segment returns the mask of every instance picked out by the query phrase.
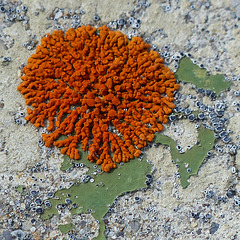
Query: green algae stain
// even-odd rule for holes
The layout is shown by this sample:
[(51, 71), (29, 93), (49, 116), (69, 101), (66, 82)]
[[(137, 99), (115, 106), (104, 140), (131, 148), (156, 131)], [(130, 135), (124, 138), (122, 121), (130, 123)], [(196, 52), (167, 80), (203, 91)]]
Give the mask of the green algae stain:
[(175, 76), (179, 81), (189, 82), (196, 85), (197, 88), (208, 89), (214, 91), (218, 96), (222, 90), (227, 89), (230, 87), (231, 83), (225, 80), (224, 76), (220, 74), (213, 75), (209, 75), (206, 70), (206, 69), (198, 67), (198, 66), (191, 61), (191, 59), (185, 57), (180, 60), (179, 67), (176, 73), (175, 72)]
[[(183, 188), (186, 188), (189, 184), (189, 180), (190, 176), (195, 175), (197, 174), (200, 167), (203, 161), (207, 155), (207, 152), (213, 148), (215, 138), (214, 136), (214, 132), (211, 130), (200, 127), (198, 132), (199, 134), (198, 139), (199, 137), (199, 139), (198, 143), (184, 153), (179, 153), (179, 152), (176, 147), (176, 143), (174, 140), (167, 136), (157, 133), (156, 135), (155, 142), (167, 145), (170, 147), (172, 158), (179, 166), (179, 171), (181, 179), (181, 184)], [(187, 169), (191, 169), (190, 173), (189, 171), (188, 173)]]
[(65, 156), (67, 155), (64, 155), (63, 160), (64, 158), (64, 160), (61, 165), (60, 170), (65, 171), (72, 167), (73, 165), (72, 161), (71, 161), (66, 157)]
[(64, 234), (69, 232), (70, 231), (75, 228), (75, 225), (71, 223), (68, 224), (60, 225), (58, 227), (60, 231)]
[[(94, 180), (94, 182), (90, 182), (74, 185), (70, 188), (57, 191), (53, 199), (49, 199), (52, 205), (51, 209), (45, 209), (44, 213), (41, 215), (42, 219), (50, 219), (54, 214), (58, 216), (58, 211), (56, 207), (60, 204), (64, 203), (66, 198), (70, 199), (72, 203), (69, 205), (72, 214), (91, 213), (95, 219), (99, 220), (100, 226), (100, 230), (97, 239), (105, 239), (104, 234), (105, 226), (102, 220), (104, 216), (108, 211), (109, 207), (117, 197), (126, 192), (134, 191), (146, 187), (145, 182), (145, 175), (150, 173), (152, 167), (144, 157), (141, 161), (136, 158), (131, 160), (127, 163), (120, 165), (110, 173), (98, 173), (95, 177), (93, 173), (96, 172), (95, 165), (84, 157), (79, 161), (89, 167), (89, 171), (87, 172)], [(68, 156), (64, 155), (65, 166), (70, 166)], [(66, 196), (70, 193), (70, 197)]]

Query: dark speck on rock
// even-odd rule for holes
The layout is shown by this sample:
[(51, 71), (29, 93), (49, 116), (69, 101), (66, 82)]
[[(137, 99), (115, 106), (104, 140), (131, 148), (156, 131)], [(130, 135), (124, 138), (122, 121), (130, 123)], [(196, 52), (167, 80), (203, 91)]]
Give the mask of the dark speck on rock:
[(216, 118), (218, 116), (214, 113), (212, 111), (209, 115), (210, 118)]
[(122, 231), (118, 232), (116, 234), (117, 237), (124, 237), (124, 232)]
[(199, 229), (195, 232), (199, 235), (201, 234), (201, 229)]
[(209, 214), (206, 214), (205, 218), (207, 219), (211, 219), (212, 215), (211, 217), (211, 214), (207, 213)]
[(217, 116), (222, 117), (224, 115), (224, 111), (218, 110), (216, 110), (216, 112)]
[(214, 234), (219, 228), (220, 225), (218, 223), (214, 222), (211, 224), (210, 231), (209, 230), (210, 234)]
[(189, 120), (192, 121), (195, 119), (194, 115), (192, 114), (191, 113), (188, 117)]
[(170, 121), (175, 121), (176, 119), (176, 115), (170, 115), (169, 118)]
[(210, 96), (212, 92), (210, 91), (212, 90), (207, 89), (206, 91), (206, 95), (209, 96)]
[(236, 195), (236, 191), (231, 189), (230, 188), (227, 192), (227, 194), (226, 194), (228, 198), (231, 198)]
[(43, 212), (43, 208), (40, 207), (36, 209), (36, 211), (38, 214), (42, 214)]
[(216, 97), (216, 93), (212, 92), (210, 95), (211, 99), (215, 99)]
[(34, 190), (32, 192), (31, 190), (31, 194), (34, 196), (37, 196), (38, 194), (38, 192)]
[(199, 219), (200, 213), (200, 212), (196, 213), (192, 213), (192, 217), (196, 220)]
[(191, 109), (187, 108), (185, 110), (185, 114), (187, 115), (191, 114)]
[(211, 190), (208, 192), (211, 197), (214, 195), (214, 192)]

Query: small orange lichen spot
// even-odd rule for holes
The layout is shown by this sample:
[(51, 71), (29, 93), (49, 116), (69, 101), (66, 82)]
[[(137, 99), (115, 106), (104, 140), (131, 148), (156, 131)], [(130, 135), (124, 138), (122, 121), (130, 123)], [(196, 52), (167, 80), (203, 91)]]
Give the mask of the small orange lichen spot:
[[(61, 153), (69, 155), (72, 159), (79, 159), (80, 155), (77, 147), (80, 142), (83, 151), (89, 150), (88, 160), (103, 166), (102, 170), (107, 172), (116, 167), (116, 163), (126, 162), (135, 157), (140, 157), (141, 149), (154, 139), (154, 133), (163, 129), (162, 124), (167, 122), (167, 117), (175, 106), (173, 102), (174, 91), (179, 88), (173, 73), (164, 64), (158, 53), (150, 49), (150, 45), (144, 42), (141, 37), (133, 37), (131, 41), (119, 31), (112, 31), (106, 26), (100, 27), (98, 34), (96, 28), (89, 26), (82, 26), (77, 29), (70, 28), (65, 34), (61, 31), (54, 31), (52, 35), (48, 34), (43, 38), (35, 53), (29, 58), (28, 63), (23, 69), (22, 84), (17, 88), (25, 97), (27, 105), (31, 105), (32, 109), (28, 108), (26, 119), (38, 127), (47, 127), (48, 132), (43, 134), (43, 140), (47, 147), (54, 146), (61, 148)], [(65, 140), (58, 140), (61, 135), (67, 136)]]

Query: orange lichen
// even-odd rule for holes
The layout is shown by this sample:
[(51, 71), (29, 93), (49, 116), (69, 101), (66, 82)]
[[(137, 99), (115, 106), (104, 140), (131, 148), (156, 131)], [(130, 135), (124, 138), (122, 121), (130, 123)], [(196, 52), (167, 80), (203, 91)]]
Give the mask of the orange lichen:
[[(44, 133), (42, 137), (47, 147), (54, 145), (61, 148), (61, 153), (69, 155), (73, 159), (81, 159), (77, 147), (81, 142), (82, 149), (89, 152), (88, 160), (102, 165), (102, 170), (107, 172), (116, 167), (116, 163), (126, 162), (135, 157), (140, 157), (141, 149), (154, 139), (154, 133), (163, 130), (162, 123), (167, 123), (168, 119), (167, 115), (171, 113), (174, 106), (174, 91), (179, 88), (173, 74), (164, 64), (158, 53), (150, 49), (150, 45), (144, 42), (141, 37), (135, 37), (130, 40), (120, 32), (111, 31), (105, 26), (99, 28), (99, 34), (96, 33), (96, 28), (89, 26), (83, 26), (77, 29), (70, 29), (65, 33), (60, 30), (47, 35), (41, 40), (41, 45), (37, 47), (36, 53), (28, 59), (28, 64), (23, 69), (24, 76), (20, 77), (23, 81), (17, 89), (24, 95), (27, 104), (33, 107), (27, 109), (28, 116), (25, 118), (37, 127), (44, 127), (48, 119), (48, 133)], [(61, 135), (67, 136), (65, 140), (58, 140)]]

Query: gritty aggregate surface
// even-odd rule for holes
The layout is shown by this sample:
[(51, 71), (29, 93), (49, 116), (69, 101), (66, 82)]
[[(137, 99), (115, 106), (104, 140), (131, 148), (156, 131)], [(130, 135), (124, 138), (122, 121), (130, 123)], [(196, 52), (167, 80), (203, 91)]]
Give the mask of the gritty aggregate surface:
[[(152, 145), (145, 153), (153, 167), (150, 186), (143, 190), (118, 196), (104, 218), (107, 239), (240, 239), (240, 183), (239, 179), (240, 159), (239, 151), (240, 145), (239, 134), (240, 104), (239, 100), (240, 70), (239, 58), (240, 50), (240, 0), (226, 1), (222, 0), (212, 1), (159, 1), (155, 0), (117, 1), (108, 0), (76, 1), (14, 1), (2, 0), (0, 4), (0, 171), (0, 239), (91, 239), (98, 235), (99, 222), (89, 214), (71, 215), (67, 206), (62, 206), (59, 210), (60, 215), (44, 221), (40, 217), (43, 203), (46, 208), (50, 207), (47, 199), (51, 198), (57, 190), (71, 187), (75, 181), (83, 183), (87, 173), (87, 167), (73, 167), (65, 172), (61, 171), (61, 155), (57, 149), (44, 147), (40, 136), (45, 129), (38, 129), (25, 121), (26, 107), (23, 97), (16, 89), (20, 82), (21, 70), (43, 36), (57, 29), (65, 30), (89, 24), (98, 27), (104, 24), (108, 25), (111, 29), (120, 30), (130, 38), (134, 36), (142, 36), (145, 41), (149, 42), (154, 50), (159, 51), (172, 71), (176, 71), (180, 60), (185, 54), (201, 67), (205, 67), (211, 74), (222, 73), (227, 80), (232, 82), (230, 89), (223, 91), (218, 97), (211, 92), (196, 88), (193, 84), (180, 82), (181, 87), (176, 96), (176, 107), (163, 133), (174, 139), (182, 153), (197, 143), (197, 129), (201, 126), (214, 130), (216, 139), (214, 147), (209, 153), (197, 175), (190, 178), (190, 184), (185, 190), (181, 187), (177, 168), (172, 161), (169, 147)], [(60, 232), (57, 225), (71, 223), (75, 225), (74, 229), (65, 234)]]

